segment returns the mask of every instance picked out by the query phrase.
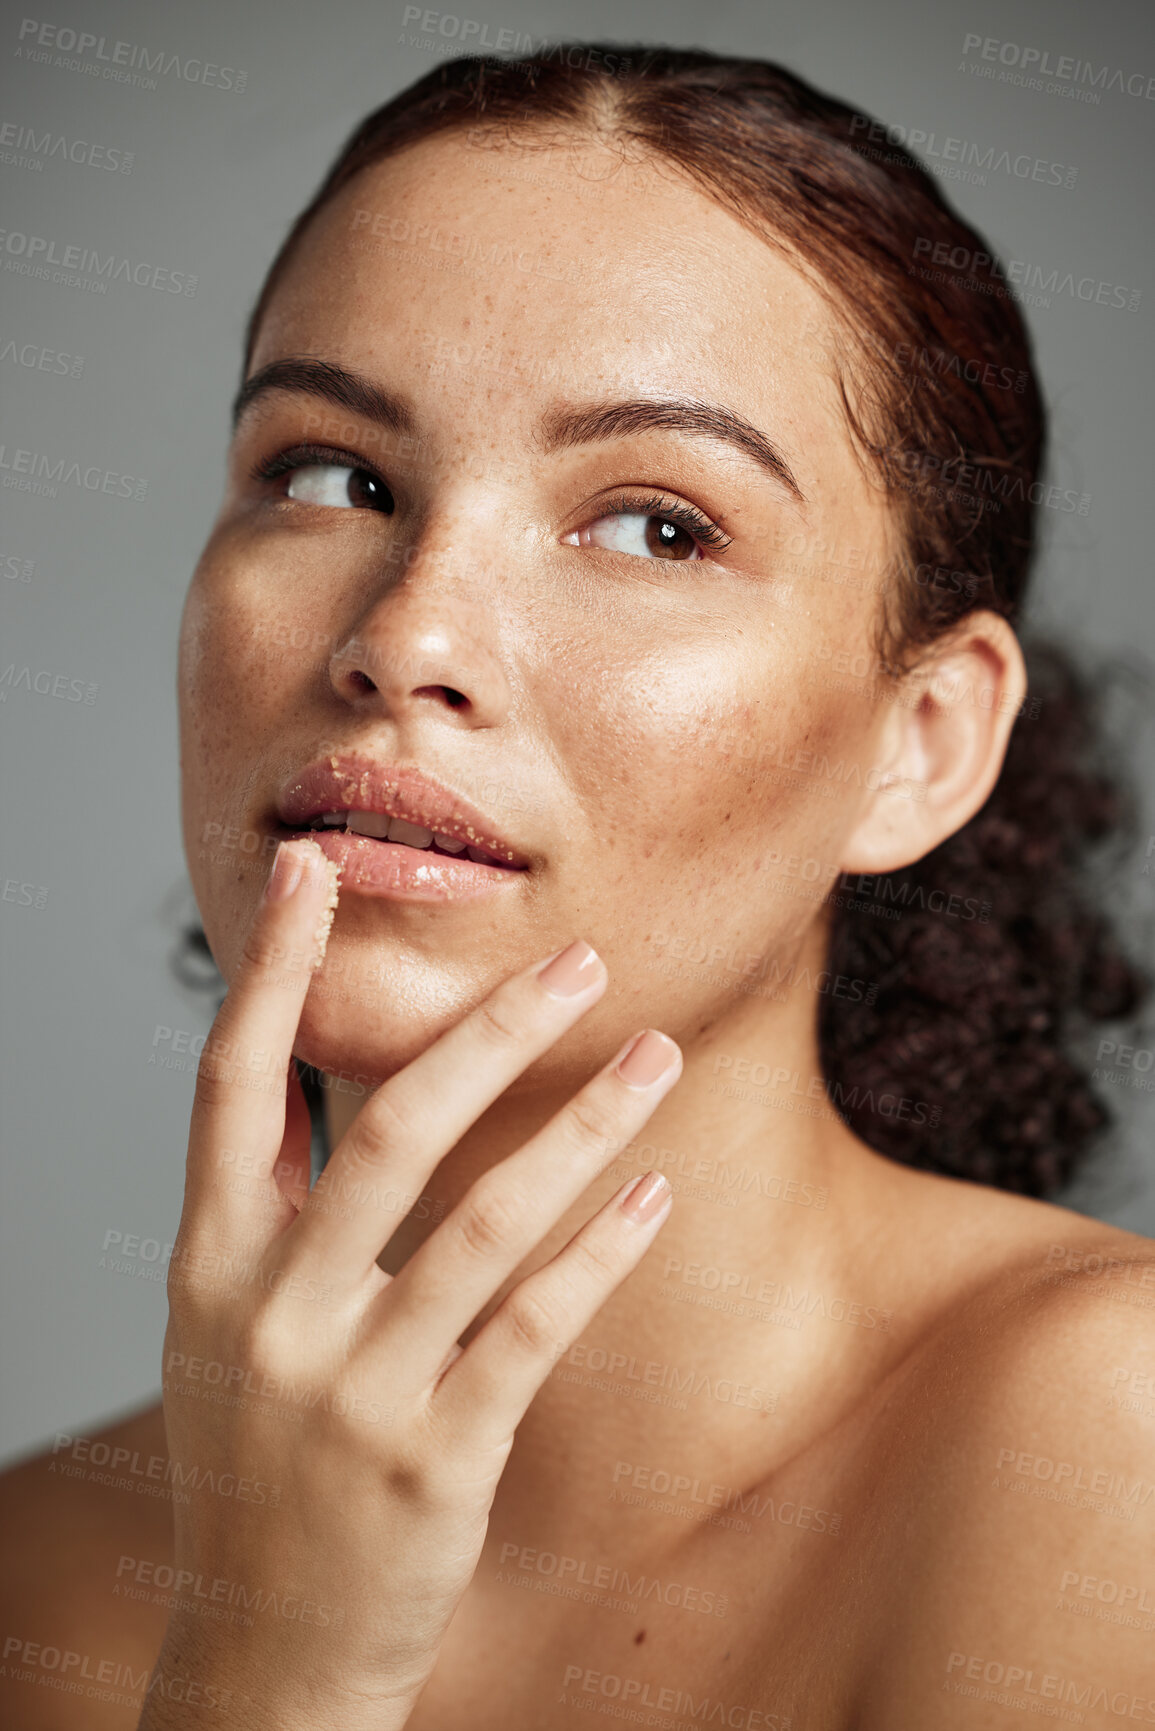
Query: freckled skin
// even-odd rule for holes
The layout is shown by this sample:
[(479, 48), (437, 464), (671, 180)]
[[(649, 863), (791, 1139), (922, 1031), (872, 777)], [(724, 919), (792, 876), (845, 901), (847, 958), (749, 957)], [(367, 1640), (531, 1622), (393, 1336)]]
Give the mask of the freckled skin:
[[(897, 546), (888, 502), (860, 465), (824, 355), (834, 350), (831, 308), (801, 269), (674, 173), (582, 142), (578, 171), (562, 148), (534, 156), (532, 180), (494, 153), (446, 136), (363, 173), (319, 217), (270, 302), (252, 365), (310, 355), (369, 376), (412, 406), (421, 444), (404, 447), (349, 412), (283, 393), (261, 402), (231, 449), (224, 501), (188, 591), (180, 663), (184, 833), (193, 881), (214, 956), (230, 978), (267, 866), (202, 840), (208, 824), (264, 841), (281, 785), (313, 758), (340, 748), (420, 767), (479, 803), (533, 868), (489, 903), (429, 907), (344, 896), (301, 1023), (296, 1052), (324, 1069), (374, 1083), (396, 1072), (510, 974), (583, 935), (605, 958), (610, 982), (602, 999), (447, 1150), (426, 1188), (445, 1212), (488, 1167), (523, 1145), (641, 1027), (659, 1027), (682, 1046), (684, 1071), (634, 1144), (563, 1214), (460, 1338), (467, 1345), (514, 1284), (558, 1252), (632, 1171), (674, 1169), (675, 1204), (656, 1247), (600, 1311), (587, 1337), (614, 1362), (700, 1367), (777, 1392), (773, 1411), (705, 1398), (688, 1411), (605, 1394), (576, 1376), (547, 1379), (520, 1425), (491, 1513), (486, 1552), (411, 1725), (554, 1723), (558, 1679), (572, 1660), (749, 1699), (803, 1702), (816, 1731), (841, 1731), (860, 1675), (881, 1677), (861, 1731), (937, 1721), (942, 1653), (1001, 1640), (1008, 1604), (1027, 1605), (1047, 1567), (1035, 1537), (1014, 1544), (1020, 1573), (988, 1562), (1008, 1541), (1005, 1508), (966, 1478), (950, 1492), (974, 1563), (963, 1587), (939, 1512), (940, 1472), (971, 1471), (966, 1432), (985, 1407), (983, 1344), (1023, 1335), (1014, 1309), (1053, 1241), (1134, 1255), (1134, 1236), (1034, 1202), (902, 1168), (872, 1153), (831, 1110), (799, 1111), (822, 1086), (813, 985), (766, 988), (746, 970), (770, 959), (812, 981), (826, 964), (827, 910), (785, 859), (819, 862), (823, 874), (896, 870), (920, 858), (975, 814), (993, 787), (1026, 680), (1014, 634), (994, 615), (975, 615), (934, 665), (994, 685), (998, 704), (872, 701), (876, 679), (831, 677), (839, 653), (872, 662), (879, 587)], [(662, 1611), (643, 1647), (632, 1622), (493, 1585), (505, 1544), (632, 1566), (730, 1592), (725, 1648), (709, 1618)], [(609, 1500), (613, 1461), (669, 1466), (711, 1484), (766, 1487), (847, 1517), (844, 1549), (818, 1552), (785, 1527), (739, 1538)], [(736, 410), (781, 448), (807, 505), (726, 446), (662, 430), (544, 454), (533, 431), (550, 405), (659, 394), (696, 398)], [(668, 1270), (705, 1269), (855, 1301), (886, 1325), (785, 1327), (670, 1297)], [(395, 512), (304, 505), (246, 478), (253, 463), (308, 439), (344, 449), (381, 472)], [(603, 520), (615, 492), (681, 498), (721, 525), (732, 542), (696, 561), (611, 549)], [(555, 271), (553, 278), (490, 264), (449, 271), (443, 252), (364, 239), (377, 214), (454, 236), (457, 255), (476, 258), (505, 240)], [(715, 1194), (719, 1161), (822, 1191), (822, 1208)], [(412, 1209), (378, 1260), (394, 1274), (435, 1228), (440, 1212)], [(1044, 1417), (1061, 1455), (1085, 1405), (1078, 1377)], [(904, 1395), (900, 1377), (941, 1325), (955, 1329), (926, 1374), (944, 1379)], [(872, 792), (867, 773), (894, 766), (928, 791), (919, 804)], [(742, 1061), (798, 1079), (778, 1091), (720, 1085)], [(365, 1092), (328, 1091), (329, 1141), (339, 1142)], [(1033, 1437), (1033, 1407), (1010, 1426)]]
[[(830, 545), (886, 550), (885, 516), (852, 451), (831, 381), (798, 353), (797, 331), (830, 321), (819, 293), (784, 258), (684, 181), (611, 159), (575, 218), (559, 165), (557, 188), (501, 179), (488, 155), (443, 138), (362, 174), (318, 220), (279, 289), (262, 328), (252, 371), (283, 355), (316, 355), (377, 378), (417, 406), (423, 442), (420, 457), (382, 455), (382, 434), (366, 426), (365, 459), (378, 460), (398, 504), (394, 516), (317, 507), (277, 519), (245, 472), (255, 459), (306, 437), (348, 446), (355, 416), (287, 393), (259, 406), (231, 452), (226, 495), (189, 591), (181, 644), (184, 823), (192, 876), (213, 952), (229, 977), (266, 868), (246, 857), (240, 871), (202, 859), (205, 825), (262, 831), (284, 778), (330, 741), (426, 768), (479, 801), (536, 866), (525, 882), (493, 903), (455, 910), (342, 900), (321, 982), (308, 999), (298, 1051), (316, 1063), (383, 1076), (394, 1071), (509, 973), (582, 934), (600, 950), (611, 973), (606, 999), (513, 1090), (571, 1088), (646, 1021), (685, 1041), (706, 1009), (724, 1017), (729, 992), (654, 972), (662, 934), (789, 960), (807, 943), (821, 956), (818, 904), (783, 897), (758, 863), (769, 847), (833, 861), (874, 795), (852, 786), (824, 799), (812, 778), (754, 774), (769, 750), (804, 748), (868, 765), (882, 718), (865, 698), (829, 689), (819, 651), (868, 645), (875, 597), (864, 589), (807, 582), (804, 606), (785, 613), (773, 593), (785, 563), (773, 543), (802, 529)], [(806, 520), (784, 490), (725, 446), (658, 432), (541, 456), (531, 430), (556, 395), (593, 398), (658, 391), (730, 405), (780, 444), (810, 504)], [(562, 536), (599, 519), (599, 502), (624, 487), (688, 498), (734, 537), (726, 552), (693, 562), (563, 544)], [(512, 267), (453, 274), (366, 240), (352, 217), (364, 208), (433, 224), (478, 242), (531, 237), (536, 255), (577, 266), (573, 283), (524, 276)], [(468, 331), (468, 355), (499, 351), (517, 371), (429, 362), (435, 341), (452, 355)], [(335, 653), (352, 640), (375, 688), (354, 687)], [(346, 423), (343, 439), (317, 431), (324, 418)], [(409, 565), (387, 562), (391, 541), (409, 550)], [(468, 699), (452, 708), (443, 685)]]
[[(1129, 1268), (1150, 1242), (1076, 1213), (898, 1166), (872, 1153), (830, 1110), (798, 1111), (822, 1084), (811, 986), (751, 991), (747, 961), (821, 974), (827, 949), (823, 906), (788, 859), (863, 872), (901, 869), (969, 820), (991, 791), (1024, 685), (1021, 657), (1005, 622), (979, 614), (941, 665), (994, 685), (1000, 704), (871, 703), (871, 679), (832, 679), (831, 655), (870, 656), (877, 580), (893, 552), (887, 504), (859, 467), (825, 361), (832, 313), (804, 274), (668, 168), (621, 158), (586, 137), (527, 159), (435, 138), (360, 176), (319, 218), (272, 300), (253, 363), (310, 355), (367, 375), (413, 406), (421, 444), (403, 448), (351, 414), (284, 392), (259, 404), (230, 451), (225, 497), (189, 590), (179, 647), (183, 824), (190, 871), (213, 954), (229, 979), (267, 873), (277, 792), (310, 761), (340, 749), (420, 767), (475, 801), (533, 866), (489, 903), (428, 906), (344, 896), (299, 1029), (298, 1055), (367, 1087), (398, 1070), (510, 974), (583, 935), (607, 962), (607, 992), (444, 1156), (378, 1262), (394, 1274), (481, 1173), (519, 1148), (639, 1028), (662, 1028), (682, 1046), (684, 1071), (637, 1138), (561, 1217), (460, 1338), (465, 1346), (514, 1284), (559, 1251), (628, 1176), (660, 1165), (676, 1194), (657, 1241), (546, 1380), (519, 1424), (489, 1518), (486, 1545), (408, 1731), (588, 1725), (600, 1674), (652, 1693), (725, 1703), (728, 1723), (834, 1731), (995, 1726), (953, 1687), (989, 1657), (1141, 1694), (1143, 1652), (1132, 1631), (1052, 1612), (1056, 1582), (1077, 1570), (1138, 1583), (1150, 1567), (1149, 1509), (1128, 1525), (992, 1489), (992, 1464), (1006, 1448), (1150, 1479), (1130, 1416), (1104, 1418), (1105, 1367), (1141, 1364), (1146, 1311), (1040, 1282), (1056, 1241), (1074, 1266)], [(172, 1510), (160, 1501), (68, 1478), (48, 1453), (5, 1475), (0, 1521), (15, 1537), (6, 1620), (30, 1640), (152, 1668), (165, 1631), (166, 1605), (113, 1596), (125, 1557), (173, 1566)], [(800, 482), (808, 511), (726, 447), (660, 432), (544, 454), (532, 433), (547, 406), (660, 392), (729, 406), (778, 444)], [(593, 530), (615, 492), (670, 494), (720, 522), (732, 544), (698, 563), (611, 550)], [(256, 461), (311, 439), (377, 468), (397, 503), (393, 514), (296, 502), (247, 478)], [(451, 234), (467, 258), (501, 243), (571, 272), (562, 280), (490, 264), (450, 272), (444, 251), (365, 244), (361, 210)], [(661, 1586), (628, 1611), (536, 1590), (535, 1554)], [(707, 1489), (684, 1518), (630, 1483), (661, 1471), (757, 1497), (752, 1531), (701, 1522)], [(109, 1447), (163, 1458), (167, 1436), (161, 1404), (99, 1433)], [(5, 1679), (21, 1724), (32, 1692), (48, 1726), (94, 1723), (95, 1705)], [(729, 1290), (802, 1294), (805, 1328), (779, 1326), (776, 1295), (742, 1311), (714, 1304), (724, 1277)], [(872, 793), (865, 772), (894, 765), (928, 791), (920, 803)], [(326, 1092), (328, 1138), (336, 1145), (365, 1098), (361, 1087)], [(720, 1087), (744, 1064), (789, 1078), (782, 1087)], [(829, 779), (803, 767), (823, 757), (861, 771)], [(825, 581), (820, 568), (846, 564), (862, 581)], [(99, 1721), (129, 1731), (131, 1704)]]

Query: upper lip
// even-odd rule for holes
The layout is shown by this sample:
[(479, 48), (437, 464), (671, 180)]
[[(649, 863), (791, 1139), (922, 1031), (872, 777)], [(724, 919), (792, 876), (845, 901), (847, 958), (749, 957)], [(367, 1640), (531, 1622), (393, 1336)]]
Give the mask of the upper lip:
[(363, 810), (399, 818), (462, 841), (492, 856), (499, 864), (528, 870), (529, 860), (479, 807), (413, 766), (382, 763), (354, 753), (332, 753), (310, 763), (282, 787), (276, 807), (281, 821), (292, 828), (330, 811)]

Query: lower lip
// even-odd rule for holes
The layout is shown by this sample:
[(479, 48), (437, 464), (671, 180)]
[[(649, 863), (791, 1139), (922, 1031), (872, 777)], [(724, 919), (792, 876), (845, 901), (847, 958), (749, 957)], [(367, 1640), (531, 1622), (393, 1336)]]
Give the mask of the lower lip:
[(386, 899), (431, 903), (460, 902), (491, 896), (528, 875), (523, 871), (488, 865), (337, 830), (291, 830), (292, 838), (314, 840), (325, 854), (342, 868), (339, 890)]

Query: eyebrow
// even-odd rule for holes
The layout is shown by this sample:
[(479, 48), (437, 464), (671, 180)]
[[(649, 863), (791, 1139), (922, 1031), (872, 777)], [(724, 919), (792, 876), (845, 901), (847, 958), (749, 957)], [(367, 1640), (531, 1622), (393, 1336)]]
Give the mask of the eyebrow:
[[(750, 459), (782, 485), (803, 505), (807, 501), (784, 456), (766, 435), (734, 411), (722, 406), (682, 397), (642, 397), (611, 403), (561, 404), (549, 409), (543, 417), (538, 433), (545, 453), (649, 431), (667, 430), (724, 442)], [(302, 357), (278, 360), (259, 370), (243, 384), (232, 404), (231, 417), (234, 434), (245, 412), (258, 400), (277, 390), (309, 395), (348, 410), (398, 435), (413, 435), (416, 417), (404, 400), (363, 375), (321, 360)]]
[(803, 505), (807, 501), (784, 456), (763, 433), (730, 408), (686, 398), (662, 397), (583, 405), (563, 405), (546, 412), (540, 430), (546, 452), (653, 430), (668, 430), (726, 443), (752, 460), (779, 482)]
[(243, 417), (255, 402), (277, 390), (309, 395), (349, 410), (366, 419), (399, 434), (411, 434), (414, 429), (414, 416), (401, 398), (377, 385), (365, 376), (321, 360), (302, 357), (278, 360), (261, 369), (246, 380), (234, 399), (231, 410), (231, 422), (234, 433)]

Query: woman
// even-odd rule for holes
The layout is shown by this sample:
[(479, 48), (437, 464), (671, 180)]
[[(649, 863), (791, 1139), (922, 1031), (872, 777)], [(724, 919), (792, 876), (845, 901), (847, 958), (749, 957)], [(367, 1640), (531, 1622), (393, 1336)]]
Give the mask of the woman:
[[(582, 1725), (588, 1712), (645, 1724), (866, 1730), (1019, 1724), (1018, 1715), (1155, 1723), (1148, 1645), (1155, 1482), (1150, 1430), (1116, 1393), (1150, 1371), (1155, 1262), (1148, 1240), (1046, 1203), (1105, 1117), (1068, 1046), (1073, 1029), (1132, 1008), (1138, 979), (1078, 889), (1079, 848), (1116, 821), (1111, 789), (1092, 769), (1079, 689), (1052, 663), (1030, 687), (1017, 637), (1036, 510), (1067, 507), (1041, 487), (1042, 413), (1023, 326), (988, 251), (906, 153), (857, 155), (862, 117), (772, 65), (693, 53), (575, 45), (518, 62), (452, 61), (362, 124), (276, 259), (251, 321), (224, 502), (193, 579), (181, 632), (184, 839), (209, 946), (229, 986), (199, 1067), (159, 1405), (7, 1476), (7, 1510), (23, 1536), (4, 1687), (24, 1725), (481, 1728)], [(311, 1190), (308, 1089), (323, 1111), (328, 1160)]]

